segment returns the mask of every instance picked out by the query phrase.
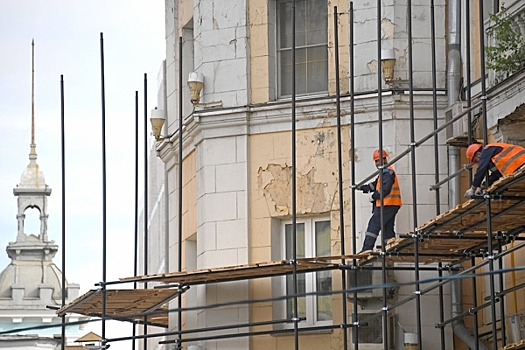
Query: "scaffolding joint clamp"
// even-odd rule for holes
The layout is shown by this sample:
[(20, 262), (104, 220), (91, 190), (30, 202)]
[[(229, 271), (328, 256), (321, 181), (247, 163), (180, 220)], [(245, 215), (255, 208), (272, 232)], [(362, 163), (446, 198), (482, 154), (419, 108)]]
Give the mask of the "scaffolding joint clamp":
[(413, 292), (415, 293), (413, 294), (417, 295), (421, 295), (422, 294), (421, 290), (417, 290)]
[(389, 308), (385, 306), (384, 306), (380, 309), (383, 311), (389, 311)]
[(300, 321), (301, 319), (297, 317), (293, 317), (292, 319), (291, 317), (291, 321), (295, 323), (301, 322)]

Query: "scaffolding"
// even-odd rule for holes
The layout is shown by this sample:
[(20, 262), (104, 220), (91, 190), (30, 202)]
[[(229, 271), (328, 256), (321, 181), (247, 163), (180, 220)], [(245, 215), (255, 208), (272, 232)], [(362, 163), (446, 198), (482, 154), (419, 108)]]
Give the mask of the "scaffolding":
[[(436, 326), (441, 331), (441, 349), (445, 348), (445, 327), (467, 317), (473, 317), (473, 348), (484, 349), (478, 331), (478, 313), (486, 308), (491, 314), (491, 329), (485, 338), (493, 349), (525, 349), (525, 340), (509, 344), (505, 322), (506, 314), (505, 301), (507, 295), (525, 288), (525, 282), (505, 289), (503, 279), (504, 274), (525, 270), (523, 266), (503, 268), (503, 257), (521, 250), (525, 245), (523, 234), (525, 230), (525, 168), (501, 179), (488, 188), (484, 194), (454, 206), (441, 214), (440, 192), (441, 186), (455, 180), (471, 167), (459, 169), (444, 180), (439, 176), (439, 135), (446, 134), (457, 123), (467, 118), (469, 126), (467, 132), (449, 140), (449, 146), (465, 146), (473, 142), (472, 116), (481, 111), (478, 123), (482, 123), (483, 143), (488, 144), (487, 102), (506, 93), (501, 85), (488, 89), (486, 79), (471, 82), (470, 32), (467, 24), (467, 75), (463, 90), (457, 92), (465, 97), (465, 108), (443, 122), (438, 116), (437, 100), (440, 93), (436, 79), (436, 39), (434, 18), (434, 0), (430, 1), (432, 44), (432, 85), (434, 130), (419, 140), (415, 139), (414, 95), (420, 91), (413, 86), (412, 5), (410, 0), (407, 4), (409, 88), (383, 89), (382, 69), (377, 69), (377, 90), (366, 93), (377, 95), (378, 121), (378, 148), (383, 149), (382, 97), (386, 94), (409, 94), (410, 132), (409, 147), (387, 163), (379, 166), (384, 168), (406, 158), (410, 158), (414, 230), (386, 242), (382, 236), (381, 249), (357, 254), (356, 227), (356, 208), (353, 204), (350, 212), (352, 253), (346, 253), (344, 228), (345, 216), (343, 193), (350, 190), (351, 203), (355, 203), (357, 187), (382, 174), (378, 170), (356, 183), (355, 166), (354, 102), (357, 95), (354, 90), (353, 2), (348, 13), (340, 13), (334, 6), (334, 29), (335, 67), (339, 67), (338, 22), (341, 16), (348, 16), (350, 25), (349, 94), (341, 95), (340, 84), (336, 84), (336, 95), (329, 97), (335, 102), (337, 117), (339, 179), (342, 179), (341, 103), (346, 103), (350, 111), (351, 169), (351, 189), (343, 189), (343, 181), (339, 181), (341, 255), (298, 258), (294, 247), (292, 259), (187, 271), (182, 271), (182, 253), (179, 249), (179, 271), (159, 274), (145, 274), (108, 282), (104, 277), (99, 289), (90, 291), (56, 312), (60, 315), (75, 313), (101, 318), (102, 322), (112, 319), (165, 328), (169, 327), (169, 314), (178, 316), (178, 330), (150, 333), (144, 327), (144, 334), (120, 338), (107, 338), (103, 330), (103, 347), (112, 342), (169, 337), (174, 339), (160, 341), (159, 344), (175, 344), (176, 350), (190, 342), (265, 335), (294, 334), (294, 348), (298, 349), (300, 335), (314, 331), (343, 330), (342, 349), (359, 348), (359, 342), (351, 343), (348, 338), (351, 331), (353, 340), (371, 323), (378, 319), (383, 323), (382, 336), (384, 350), (391, 349), (388, 313), (415, 300), (418, 349), (422, 343), (422, 302), (427, 293), (438, 290), (440, 321)], [(265, 278), (290, 275), (296, 290), (284, 296), (265, 299), (250, 299), (191, 307), (182, 307), (182, 295), (190, 291), (192, 286)], [(230, 305), (244, 305), (277, 301), (293, 299), (293, 317), (289, 319), (276, 319), (195, 329), (183, 329), (181, 315), (189, 311), (219, 308)], [(417, 224), (418, 212), (416, 154), (418, 147), (428, 142), (433, 143), (435, 156), (435, 199), (436, 217), (421, 225)], [(298, 327), (303, 320), (297, 311), (298, 297), (323, 294), (342, 296), (343, 317), (326, 326)], [(472, 280), (473, 307), (445, 320), (443, 286), (465, 281)], [(297, 275), (328, 271), (341, 274), (342, 289), (304, 294), (297, 293)], [(388, 273), (397, 270), (414, 271), (414, 280), (404, 284), (413, 287), (413, 296), (388, 303), (390, 289), (404, 285), (388, 279)], [(296, 164), (295, 151), (296, 100), (294, 91), (289, 103), (292, 113), (292, 218), (295, 243), (297, 221), (295, 171)], [(383, 303), (380, 311), (360, 317), (357, 300), (364, 291), (375, 291)], [(183, 137), (182, 92), (180, 87), (179, 128), (170, 138), (179, 140), (179, 211), (182, 207), (182, 161)], [(489, 281), (489, 295), (481, 304), (476, 291), (476, 280), (486, 275)], [(370, 285), (359, 281), (359, 273), (374, 270), (381, 271), (380, 283)], [(512, 86), (524, 86), (525, 71), (521, 70), (510, 77)], [(381, 37), (382, 2), (377, 0), (377, 36)], [(484, 51), (480, 50), (480, 77), (486, 77)], [(465, 7), (466, 22), (470, 23), (471, 16), (470, 1), (462, 1)], [(478, 3), (479, 23), (484, 23), (483, 0)], [(111, 289), (123, 283), (134, 283), (134, 289)], [(432, 278), (420, 278), (420, 271), (430, 271), (436, 275)], [(294, 328), (278, 329), (270, 327), (277, 324), (291, 324)], [(179, 63), (182, 73), (182, 37), (179, 43)], [(478, 35), (478, 47), (485, 48), (484, 35)], [(168, 302), (178, 298), (177, 308), (168, 308)], [(381, 40), (377, 40), (377, 56), (382, 57)], [(182, 212), (178, 211), (179, 227), (182, 232)], [(450, 2), (449, 6), (461, 6), (458, 0)], [(401, 263), (412, 263), (410, 267), (395, 265)], [(336, 69), (336, 82), (341, 81)], [(350, 302), (354, 310), (346, 309)], [(178, 243), (183, 242), (180, 231)], [(183, 78), (179, 75), (179, 88)]]

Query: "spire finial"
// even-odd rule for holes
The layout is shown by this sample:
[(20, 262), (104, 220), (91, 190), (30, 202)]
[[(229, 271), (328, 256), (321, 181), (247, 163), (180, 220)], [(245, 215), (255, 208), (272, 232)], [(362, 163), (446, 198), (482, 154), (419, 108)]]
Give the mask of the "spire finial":
[(36, 156), (35, 131), (35, 116), (34, 95), (34, 42), (34, 37), (32, 40), (32, 86), (31, 107), (31, 141), (30, 148), (31, 146), (30, 156), (30, 160), (36, 160)]

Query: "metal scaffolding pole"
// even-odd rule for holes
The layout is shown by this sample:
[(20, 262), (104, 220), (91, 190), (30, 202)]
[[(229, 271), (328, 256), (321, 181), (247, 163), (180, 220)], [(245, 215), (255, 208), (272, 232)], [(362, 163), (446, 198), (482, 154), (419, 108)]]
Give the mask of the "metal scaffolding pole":
[[(355, 80), (354, 38), (354, 3), (350, 1), (349, 6), (349, 55), (350, 59), (349, 66), (349, 72), (350, 116), (350, 141), (351, 145), (350, 150), (351, 184), (352, 182), (351, 201), (352, 245), (352, 252), (356, 255), (357, 249), (357, 232), (355, 223), (357, 218), (355, 205), (356, 201), (355, 166), (355, 88), (354, 86)], [(353, 304), (352, 325), (358, 325), (358, 314), (357, 291), (353, 291)], [(352, 328), (352, 334), (354, 346), (356, 350), (360, 349), (357, 341), (358, 337), (359, 327), (356, 326)], [(353, 285), (357, 285), (358, 279), (357, 274), (353, 273), (351, 278), (353, 279)], [(352, 267), (354, 270), (357, 266), (357, 259), (352, 259)], [(347, 286), (343, 284), (343, 288), (347, 288)]]
[[(485, 54), (483, 49), (480, 52), (481, 85), (481, 95), (483, 124), (483, 133), (484, 145), (487, 145), (488, 139), (487, 103), (485, 65)], [(487, 224), (488, 248), (489, 272), (494, 272), (494, 267), (493, 245), (492, 238), (491, 204), (492, 199), (488, 196), (485, 195)], [(493, 349), (497, 350), (498, 348), (496, 318), (496, 309), (494, 297), (491, 297), (491, 313), (492, 329)], [(479, 0), (479, 20), (480, 26), (483, 26), (484, 21), (483, 8), (483, 0)], [(490, 290), (490, 295), (495, 296), (495, 285), (494, 274), (489, 274)], [(479, 43), (481, 48), (485, 47), (485, 42), (484, 35), (479, 35)], [(485, 177), (488, 184), (488, 169)]]
[[(409, 102), (410, 124), (411, 161), (412, 199), (413, 220), (414, 233), (417, 229), (418, 225), (418, 213), (417, 209), (418, 205), (417, 199), (416, 162), (416, 155), (414, 105), (413, 91), (414, 87), (413, 76), (413, 63), (412, 32), (412, 1), (408, 0), (407, 7), (408, 45), (408, 64), (409, 86)], [(420, 280), (419, 267), (419, 239), (417, 236), (414, 240), (414, 272), (416, 284), (414, 292), (416, 296), (416, 323), (418, 343), (418, 349), (422, 349), (422, 343), (421, 306), (421, 301), (420, 286), (418, 282)]]
[[(335, 50), (334, 54), (335, 58), (335, 67), (336, 77), (335, 81), (336, 89), (336, 105), (337, 133), (338, 145), (337, 149), (338, 161), (338, 177), (339, 207), (341, 254), (345, 256), (345, 231), (344, 210), (343, 175), (342, 146), (341, 117), (340, 84), (339, 42), (338, 31), (338, 16), (337, 5), (334, 8), (334, 42)], [(342, 293), (342, 313), (343, 315), (342, 324), (346, 325), (348, 321), (347, 318), (347, 310), (346, 293)], [(343, 349), (346, 350), (348, 346), (348, 333), (346, 327), (343, 330)], [(346, 284), (346, 271), (341, 270), (341, 280), (342, 288), (345, 288)], [(342, 266), (346, 264), (346, 260), (342, 258), (341, 262)]]
[(106, 214), (107, 210), (106, 205), (106, 199), (107, 195), (106, 186), (106, 150), (105, 127), (106, 122), (105, 113), (105, 86), (104, 63), (104, 50), (103, 33), (100, 33), (100, 52), (101, 74), (101, 94), (102, 116), (102, 226), (102, 278), (101, 285), (103, 297), (102, 300), (102, 327), (101, 334), (102, 332), (101, 349), (106, 349), (106, 287), (107, 255), (107, 237), (106, 224), (107, 218)]

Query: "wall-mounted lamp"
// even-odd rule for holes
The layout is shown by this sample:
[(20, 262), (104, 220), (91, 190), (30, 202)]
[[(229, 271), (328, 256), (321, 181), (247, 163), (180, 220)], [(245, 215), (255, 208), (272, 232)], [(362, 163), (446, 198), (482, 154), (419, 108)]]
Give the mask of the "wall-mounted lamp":
[(385, 49), (381, 50), (381, 64), (383, 71), (383, 77), (385, 81), (387, 83), (393, 80), (394, 72), (394, 68), (396, 60), (395, 57), (395, 50), (393, 49)]
[(151, 109), (151, 114), (150, 121), (152, 128), (152, 133), (156, 140), (160, 141), (164, 139), (164, 137), (161, 137), (161, 131), (165, 121), (164, 111), (156, 108), (152, 110)]
[(190, 92), (190, 100), (193, 105), (195, 105), (199, 103), (200, 99), (200, 94), (203, 87), (203, 82), (204, 78), (202, 74), (203, 73), (194, 72), (190, 72), (192, 73), (189, 73), (188, 81), (188, 85)]

